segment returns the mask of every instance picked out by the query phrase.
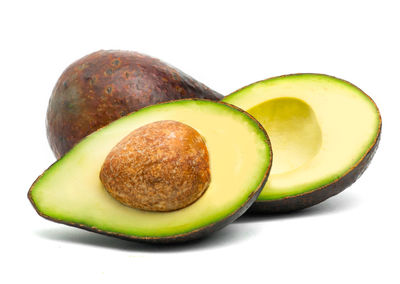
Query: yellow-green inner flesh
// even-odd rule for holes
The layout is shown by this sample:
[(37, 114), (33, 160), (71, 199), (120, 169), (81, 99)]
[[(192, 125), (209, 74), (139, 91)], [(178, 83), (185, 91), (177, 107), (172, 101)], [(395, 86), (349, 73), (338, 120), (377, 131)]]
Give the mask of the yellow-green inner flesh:
[(267, 183), (259, 197), (259, 200), (273, 200), (308, 192), (330, 183), (340, 178), (352, 168), (365, 154), (373, 144), (379, 131), (380, 120), (378, 111), (375, 105), (361, 90), (346, 82), (326, 75), (308, 74), (300, 74), (270, 79), (256, 83), (240, 90), (226, 97), (223, 101), (233, 104), (249, 112), (264, 126), (270, 138), (274, 157), (271, 173)]
[[(225, 218), (242, 206), (246, 201), (259, 187), (270, 165), (270, 150), (264, 133), (249, 116), (231, 107), (219, 103), (185, 100), (148, 107), (118, 120), (85, 138), (60, 160), (51, 167), (36, 183), (31, 190), (32, 199), (40, 212), (57, 220), (84, 225), (105, 231), (118, 233), (126, 235), (156, 237), (176, 235), (192, 231)], [(161, 120), (175, 120), (186, 124), (194, 128), (205, 138), (210, 160), (211, 182), (209, 187), (201, 198), (186, 208), (170, 212), (151, 212), (134, 209), (123, 205), (111, 197), (100, 182), (99, 173), (104, 160), (109, 152), (118, 142), (132, 131), (146, 124)]]

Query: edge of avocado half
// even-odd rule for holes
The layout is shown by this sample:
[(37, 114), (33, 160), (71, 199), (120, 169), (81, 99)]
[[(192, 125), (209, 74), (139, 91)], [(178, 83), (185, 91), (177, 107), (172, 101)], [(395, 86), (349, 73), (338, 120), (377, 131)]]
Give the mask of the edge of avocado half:
[[(270, 141), (266, 132), (260, 123), (245, 111), (231, 104), (222, 102), (215, 102), (204, 99), (184, 99), (161, 103), (144, 108), (119, 119), (97, 130), (83, 139), (77, 144), (61, 158), (54, 163), (35, 180), (28, 192), (28, 199), (38, 214), (42, 217), (51, 221), (97, 233), (126, 240), (160, 244), (179, 243), (202, 238), (222, 228), (231, 223), (243, 214), (256, 200), (263, 188), (268, 178), (272, 162), (272, 154)], [(216, 220), (200, 226), (177, 234), (141, 235), (122, 233), (115, 230), (109, 230), (83, 222), (78, 222), (64, 219), (54, 214), (40, 208), (36, 191), (47, 175), (51, 175), (54, 170), (79, 152), (85, 143), (90, 144), (91, 140), (98, 139), (104, 133), (111, 129), (118, 124), (128, 123), (131, 119), (132, 124), (150, 110), (157, 109), (162, 112), (168, 105), (177, 104), (211, 104), (221, 108), (221, 112), (223, 107), (232, 112), (235, 117), (244, 121), (251, 127), (255, 129), (255, 134), (261, 142), (266, 152), (265, 160), (261, 159), (259, 163), (265, 163), (264, 169), (257, 174), (261, 178), (253, 185), (249, 185), (251, 191), (249, 195), (243, 196), (243, 201), (232, 210), (223, 215), (219, 214)], [(122, 210), (137, 210), (139, 209), (126, 208)], [(51, 188), (51, 190), (57, 191), (59, 188)], [(145, 212), (150, 214), (154, 214), (151, 212)], [(210, 159), (214, 158), (210, 155)], [(214, 125), (209, 126), (214, 128)]]
[[(317, 204), (341, 192), (352, 184), (359, 178), (369, 165), (378, 147), (381, 134), (382, 122), (381, 115), (377, 106), (370, 96), (353, 84), (345, 80), (329, 75), (314, 73), (297, 73), (273, 77), (250, 84), (241, 88), (222, 99), (222, 101), (230, 103), (250, 112), (256, 119), (261, 120), (250, 111), (256, 105), (250, 106), (243, 106), (244, 99), (240, 102), (237, 101), (240, 96), (246, 96), (246, 94), (239, 94), (248, 89), (264, 84), (274, 85), (279, 83), (282, 80), (295, 80), (308, 77), (317, 80), (326, 80), (334, 84), (340, 84), (367, 100), (372, 106), (376, 112), (377, 123), (376, 132), (373, 136), (370, 143), (355, 162), (336, 178), (332, 179), (328, 183), (294, 194), (286, 194), (286, 196), (281, 196), (277, 198), (263, 199), (261, 194), (257, 200), (248, 211), (252, 213), (286, 213), (307, 208)], [(263, 125), (268, 133), (271, 140), (274, 153), (274, 161), (268, 183), (273, 179), (274, 171), (274, 165), (276, 164), (277, 154), (274, 147), (274, 138), (266, 125)], [(290, 97), (290, 91), (281, 97)], [(270, 100), (266, 99), (264, 102)]]

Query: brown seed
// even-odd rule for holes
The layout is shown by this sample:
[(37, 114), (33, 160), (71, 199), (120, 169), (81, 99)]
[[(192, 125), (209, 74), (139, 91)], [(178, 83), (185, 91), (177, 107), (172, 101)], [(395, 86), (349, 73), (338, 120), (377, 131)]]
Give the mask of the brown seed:
[(133, 131), (114, 147), (104, 161), (100, 174), (100, 178), (107, 191), (116, 199), (123, 204), (134, 208), (151, 211), (171, 211), (183, 208), (193, 203), (203, 194), (210, 184), (209, 155), (204, 140), (198, 132), (190, 126), (174, 121), (159, 121), (148, 124)]

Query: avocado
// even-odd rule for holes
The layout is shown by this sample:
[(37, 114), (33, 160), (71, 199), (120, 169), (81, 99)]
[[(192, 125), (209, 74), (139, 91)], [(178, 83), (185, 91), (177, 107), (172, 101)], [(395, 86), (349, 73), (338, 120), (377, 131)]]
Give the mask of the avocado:
[(127, 114), (138, 110), (146, 106), (168, 101), (189, 98), (200, 98), (218, 101), (222, 96), (179, 70), (154, 58), (135, 52), (111, 50), (100, 50), (84, 57), (75, 62), (64, 71), (54, 87), (48, 106), (46, 124), (49, 143), (57, 159), (62, 156), (84, 137), (101, 127)]
[(274, 156), (274, 162), (269, 179), (258, 199), (252, 206), (251, 211), (266, 213), (278, 213), (294, 211), (312, 206), (342, 191), (358, 179), (368, 166), (378, 146), (381, 130), (381, 118), (378, 108), (371, 98), (360, 89), (348, 82), (331, 76), (319, 74), (294, 74), (269, 79), (249, 85), (225, 97), (223, 101), (237, 106), (250, 113), (264, 126), (270, 137)]
[[(84, 138), (66, 154), (49, 168), (34, 182), (29, 191), (28, 197), (39, 215), (53, 221), (99, 233), (130, 240), (163, 243), (180, 242), (199, 238), (217, 230), (232, 222), (247, 210), (257, 198), (266, 182), (272, 162), (272, 153), (268, 137), (262, 126), (247, 113), (229, 104), (195, 99), (189, 99), (168, 102), (146, 107), (138, 111), (123, 117), (96, 131)], [(163, 193), (150, 199), (150, 194), (157, 195), (157, 184), (181, 184), (178, 190), (200, 187), (199, 191), (194, 191), (192, 200), (186, 201), (179, 201), (175, 207), (163, 206), (162, 201), (171, 206), (169, 189), (162, 186)], [(128, 199), (120, 187), (124, 181), (126, 188), (132, 188), (132, 184), (136, 184), (138, 189)], [(166, 145), (167, 138), (186, 137), (178, 143), (174, 139)], [(194, 172), (187, 166), (187, 162), (195, 167)], [(182, 181), (180, 175), (191, 177)], [(145, 186), (146, 191), (141, 191), (140, 186)], [(186, 144), (185, 140), (196, 140)], [(118, 200), (117, 193), (122, 196)], [(176, 163), (176, 167), (170, 166)]]

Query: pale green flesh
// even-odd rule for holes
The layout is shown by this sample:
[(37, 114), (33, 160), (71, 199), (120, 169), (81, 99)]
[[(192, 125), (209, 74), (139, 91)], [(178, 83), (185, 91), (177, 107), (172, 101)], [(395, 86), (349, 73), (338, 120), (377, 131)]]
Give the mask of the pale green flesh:
[(269, 178), (258, 200), (274, 200), (309, 192), (338, 180), (356, 165), (373, 145), (380, 130), (380, 119), (379, 112), (372, 100), (356, 87), (342, 80), (330, 76), (315, 74), (299, 74), (273, 78), (250, 85), (224, 98), (223, 101), (233, 104), (249, 112), (264, 126), (271, 140), (272, 149), (274, 154), (274, 160)]
[[(78, 224), (108, 232), (113, 232), (129, 236), (152, 237), (173, 236), (192, 231), (223, 219), (239, 209), (259, 187), (270, 165), (270, 150), (265, 134), (252, 119), (245, 114), (231, 107), (219, 103), (195, 100), (183, 100), (149, 107), (118, 120), (85, 138), (60, 160), (50, 167), (31, 189), (31, 197), (38, 210), (43, 214), (56, 220)], [(127, 207), (112, 198), (105, 190), (99, 179), (99, 172), (105, 158), (111, 149), (123, 138), (138, 127), (160, 120), (175, 120), (186, 124), (197, 130), (205, 139), (209, 154), (211, 175), (211, 184), (202, 197), (186, 208), (171, 212), (148, 212)]]

